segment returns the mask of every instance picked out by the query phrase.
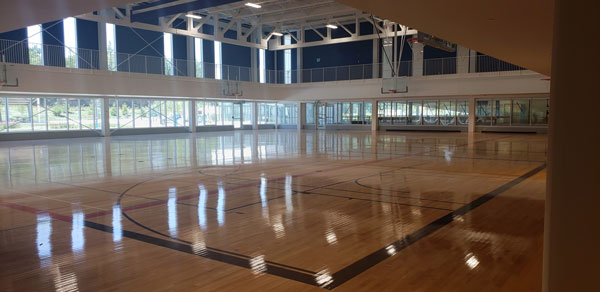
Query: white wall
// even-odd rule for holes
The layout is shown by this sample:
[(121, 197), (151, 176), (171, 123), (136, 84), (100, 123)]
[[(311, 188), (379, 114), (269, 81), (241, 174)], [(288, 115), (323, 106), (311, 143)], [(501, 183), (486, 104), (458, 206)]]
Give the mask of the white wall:
[[(242, 87), (244, 94), (240, 99), (304, 101), (305, 100), (319, 100), (384, 98), (403, 97), (437, 97), (532, 94), (548, 94), (551, 82), (544, 80), (545, 76), (528, 71), (507, 72), (476, 73), (413, 77), (409, 78), (408, 84), (409, 92), (404, 94), (381, 94), (381, 79), (294, 84), (289, 85), (265, 84), (243, 82)], [(225, 98), (220, 93), (219, 80), (120, 72), (115, 72), (22, 65), (10, 65), (8, 75), (19, 78), (20, 88), (0, 87), (0, 95), (23, 94), (113, 96), (145, 97), (210, 98)]]

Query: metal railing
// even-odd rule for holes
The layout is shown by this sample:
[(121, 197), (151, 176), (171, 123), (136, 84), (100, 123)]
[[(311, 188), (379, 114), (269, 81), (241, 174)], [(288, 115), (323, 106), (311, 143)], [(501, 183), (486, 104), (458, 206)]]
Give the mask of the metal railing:
[[(50, 45), (34, 44), (24, 41), (0, 40), (0, 60), (9, 63), (75, 68), (149, 74), (181, 76), (226, 80), (253, 81), (252, 68), (246, 67), (211, 63), (134, 54), (117, 53), (112, 57), (107, 55), (108, 63), (104, 69), (101, 63), (101, 58), (98, 50)], [(266, 70), (265, 83), (276, 84), (304, 83), (371, 79), (391, 76), (391, 67), (386, 63), (376, 63), (331, 67), (309, 68), (298, 70)], [(525, 70), (524, 68), (484, 55), (479, 55), (475, 57), (459, 57), (428, 59), (423, 60), (422, 67), (410, 61), (402, 61), (399, 66), (399, 76), (437, 75), (463, 73), (457, 71), (459, 63), (469, 68), (467, 72), (492, 72)], [(257, 71), (255, 79), (260, 79)]]

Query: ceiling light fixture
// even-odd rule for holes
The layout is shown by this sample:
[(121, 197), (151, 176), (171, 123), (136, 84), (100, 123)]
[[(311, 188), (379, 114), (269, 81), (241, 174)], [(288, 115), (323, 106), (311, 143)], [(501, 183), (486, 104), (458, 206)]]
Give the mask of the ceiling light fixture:
[(250, 2), (245, 3), (246, 6), (259, 9), (259, 8), (263, 7), (259, 4)]
[(337, 29), (338, 27), (338, 26), (331, 24), (327, 24), (326, 27), (332, 29)]
[(197, 15), (193, 14), (186, 14), (185, 16), (189, 18), (198, 19), (202, 19), (202, 16)]
[(272, 35), (279, 36), (280, 37), (284, 35), (280, 32), (272, 32)]

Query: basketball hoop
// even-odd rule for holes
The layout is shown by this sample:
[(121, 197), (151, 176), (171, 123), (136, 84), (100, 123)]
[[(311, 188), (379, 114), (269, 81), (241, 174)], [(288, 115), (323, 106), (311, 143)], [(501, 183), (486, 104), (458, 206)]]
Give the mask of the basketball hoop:
[(407, 41), (411, 46), (413, 43), (418, 43), (418, 38), (414, 37), (412, 38), (408, 38)]

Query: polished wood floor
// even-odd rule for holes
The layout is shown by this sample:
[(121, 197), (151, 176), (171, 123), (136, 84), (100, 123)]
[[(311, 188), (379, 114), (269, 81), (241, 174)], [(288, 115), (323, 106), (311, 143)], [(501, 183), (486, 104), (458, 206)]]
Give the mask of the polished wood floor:
[(321, 291), (329, 289), (340, 291), (541, 291), (541, 268), (547, 144), (545, 135), (507, 134), (425, 133), (337, 131), (259, 131), (72, 139), (0, 143), (0, 291)]

